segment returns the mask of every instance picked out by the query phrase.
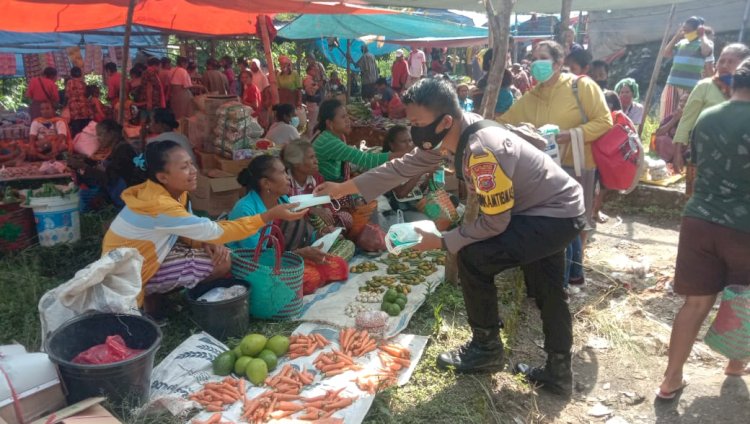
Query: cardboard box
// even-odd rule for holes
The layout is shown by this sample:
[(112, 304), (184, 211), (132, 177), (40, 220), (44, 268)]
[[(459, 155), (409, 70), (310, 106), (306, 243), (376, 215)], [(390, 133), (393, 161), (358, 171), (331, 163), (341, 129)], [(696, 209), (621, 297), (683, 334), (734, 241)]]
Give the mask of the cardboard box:
[[(8, 378), (0, 377), (0, 419), (8, 424), (16, 424), (22, 422), (28, 422), (65, 406), (65, 398), (56, 368), (45, 353), (27, 353), (21, 345), (9, 345), (0, 347), (0, 364)], [(12, 391), (16, 393), (23, 417), (17, 417)]]
[(190, 197), (193, 210), (206, 212), (211, 216), (218, 216), (225, 212), (229, 212), (234, 206), (243, 194), (244, 190), (242, 186), (237, 182), (236, 176), (223, 171), (215, 170), (211, 170), (212, 178), (203, 173), (199, 173), (198, 178), (197, 188), (194, 192), (190, 193)]
[(252, 159), (244, 159), (238, 160), (228, 159), (217, 157), (216, 159), (218, 163), (218, 168), (223, 171), (236, 176), (244, 169), (248, 166)]
[(77, 403), (57, 411), (53, 414), (33, 422), (32, 424), (81, 424), (85, 423), (108, 424), (121, 424), (121, 422), (102, 406), (99, 404), (105, 400), (104, 396), (96, 398), (90, 398)]
[(194, 150), (197, 159), (199, 163), (198, 165), (201, 170), (219, 169), (219, 163), (217, 159), (218, 157), (216, 154), (198, 150)]

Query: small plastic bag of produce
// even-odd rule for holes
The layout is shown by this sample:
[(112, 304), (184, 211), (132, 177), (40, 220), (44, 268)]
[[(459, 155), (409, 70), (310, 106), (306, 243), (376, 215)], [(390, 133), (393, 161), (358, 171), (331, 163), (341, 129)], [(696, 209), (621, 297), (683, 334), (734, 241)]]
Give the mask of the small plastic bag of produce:
[(72, 362), (78, 364), (99, 365), (120, 362), (136, 356), (144, 351), (142, 350), (129, 348), (125, 343), (124, 339), (119, 335), (107, 336), (105, 343), (93, 346), (85, 351), (81, 352), (73, 358)]
[(402, 251), (420, 243), (422, 239), (421, 235), (417, 233), (416, 229), (426, 232), (432, 233), (438, 236), (441, 235), (433, 221), (425, 220), (407, 223), (395, 224), (391, 226), (385, 238), (386, 247), (390, 253), (398, 254)]

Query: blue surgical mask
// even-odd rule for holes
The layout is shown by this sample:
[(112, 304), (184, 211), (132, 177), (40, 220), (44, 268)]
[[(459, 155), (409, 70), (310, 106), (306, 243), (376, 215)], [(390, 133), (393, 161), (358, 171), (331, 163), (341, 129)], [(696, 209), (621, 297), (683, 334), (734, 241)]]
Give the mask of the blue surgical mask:
[(531, 66), (531, 74), (539, 83), (543, 83), (549, 80), (555, 73), (552, 60), (545, 59), (534, 61)]
[(299, 117), (295, 116), (291, 118), (290, 126), (291, 125), (295, 127), (299, 127), (300, 121)]
[(719, 80), (726, 84), (726, 85), (731, 87), (733, 80), (733, 75), (731, 74), (724, 74), (726, 75), (721, 75), (719, 76)]

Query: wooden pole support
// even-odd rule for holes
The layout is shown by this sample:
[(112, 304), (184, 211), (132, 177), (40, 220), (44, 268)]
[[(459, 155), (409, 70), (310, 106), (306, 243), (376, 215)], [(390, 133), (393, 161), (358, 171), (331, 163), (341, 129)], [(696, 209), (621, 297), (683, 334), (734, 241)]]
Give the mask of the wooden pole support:
[(132, 29), (134, 11), (136, 0), (129, 0), (128, 9), (125, 26), (125, 31), (123, 45), (124, 52), (121, 70), (121, 78), (119, 98), (119, 107), (118, 122), (122, 125), (124, 125), (125, 110), (127, 93), (128, 71), (128, 65), (130, 45), (130, 40)]

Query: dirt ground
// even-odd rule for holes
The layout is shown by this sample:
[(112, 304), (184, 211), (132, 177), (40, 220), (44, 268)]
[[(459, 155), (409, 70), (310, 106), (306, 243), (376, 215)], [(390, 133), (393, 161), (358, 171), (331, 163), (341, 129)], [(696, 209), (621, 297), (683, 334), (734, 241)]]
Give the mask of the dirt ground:
[[(609, 222), (600, 226), (587, 251), (587, 286), (571, 299), (571, 309), (574, 313), (575, 353), (573, 366), (576, 379), (575, 395), (569, 403), (539, 390), (526, 406), (531, 410), (527, 421), (547, 423), (590, 423), (605, 422), (609, 424), (640, 423), (750, 423), (749, 377), (725, 377), (722, 372), (726, 361), (702, 343), (698, 342), (684, 371), (689, 384), (680, 397), (669, 402), (655, 400), (654, 394), (666, 365), (666, 356), (672, 320), (681, 303), (681, 298), (670, 291), (677, 248), (679, 222), (677, 218), (634, 216), (610, 217)], [(542, 336), (537, 312), (529, 302), (511, 359), (544, 358), (540, 347)], [(707, 322), (699, 337), (706, 333)], [(502, 398), (502, 389), (496, 395)], [(715, 315), (715, 309), (708, 321)]]

